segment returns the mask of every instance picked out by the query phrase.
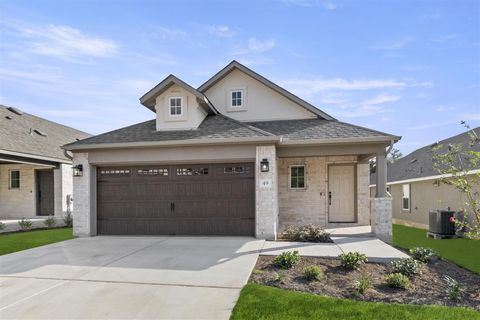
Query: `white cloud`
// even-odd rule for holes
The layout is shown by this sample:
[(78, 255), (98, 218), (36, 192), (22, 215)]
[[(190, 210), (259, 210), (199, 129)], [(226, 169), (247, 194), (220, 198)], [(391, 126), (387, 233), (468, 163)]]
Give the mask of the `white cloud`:
[(274, 61), (272, 58), (259, 56), (243, 56), (238, 59), (239, 62), (245, 65), (249, 66), (268, 65), (273, 63)]
[(286, 3), (286, 4), (299, 6), (304, 7), (317, 7), (321, 6), (326, 9), (329, 10), (333, 10), (337, 9), (337, 5), (331, 0), (283, 0), (282, 2)]
[(210, 33), (216, 36), (221, 37), (230, 38), (228, 37), (232, 37), (236, 34), (227, 26), (224, 25), (220, 26), (211, 26), (208, 28), (209, 32)]
[(333, 10), (337, 9), (337, 5), (331, 1), (323, 1), (323, 7), (328, 10)]
[(447, 42), (453, 40), (457, 38), (457, 35), (455, 34), (447, 34), (449, 35), (442, 36), (431, 40), (432, 42), (441, 43)]
[(156, 39), (169, 40), (175, 40), (184, 39), (187, 35), (187, 33), (183, 30), (175, 28), (160, 27), (153, 31), (150, 35), (151, 37)]
[(239, 48), (232, 50), (231, 54), (233, 55), (237, 55), (252, 54), (261, 53), (273, 49), (276, 45), (275, 41), (270, 39), (268, 40), (261, 40), (254, 38), (250, 38), (248, 41), (247, 46), (244, 48)]
[(371, 99), (367, 100), (362, 104), (367, 105), (376, 105), (393, 102), (398, 101), (401, 97), (402, 96), (397, 96), (385, 94), (381, 94)]
[(435, 109), (436, 112), (443, 112), (456, 110), (457, 108), (452, 106), (448, 106), (440, 105), (441, 106), (437, 106)]
[(7, 25), (16, 30), (24, 38), (29, 40), (24, 43), (26, 48), (38, 54), (54, 56), (66, 59), (72, 59), (84, 56), (101, 57), (107, 57), (115, 55), (118, 50), (118, 46), (113, 40), (84, 34), (83, 32), (70, 26), (60, 25), (28, 25), (24, 23), (11, 23)]
[(386, 51), (393, 50), (397, 50), (405, 47), (405, 46), (413, 41), (413, 37), (404, 37), (402, 38), (392, 42), (388, 42), (378, 43), (372, 46), (371, 45), (371, 49), (378, 50), (388, 50)]

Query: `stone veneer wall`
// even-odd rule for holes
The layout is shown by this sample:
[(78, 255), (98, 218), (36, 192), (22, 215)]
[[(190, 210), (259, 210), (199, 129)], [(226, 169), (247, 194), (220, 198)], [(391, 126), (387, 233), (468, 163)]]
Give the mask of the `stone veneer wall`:
[(92, 203), (91, 199), (95, 199), (95, 195), (91, 195), (96, 191), (95, 185), (96, 177), (95, 168), (88, 163), (88, 153), (74, 153), (74, 165), (81, 164), (83, 165), (83, 176), (79, 177), (73, 177), (73, 192), (74, 196), (73, 201), (73, 233), (77, 236), (91, 236), (96, 234), (96, 216), (94, 215), (95, 203)]
[[(58, 169), (54, 169), (54, 201), (55, 213), (54, 213), (57, 218), (62, 218), (67, 211), (67, 197), (68, 195), (72, 196), (73, 192), (73, 177), (72, 166), (69, 164), (60, 164)], [(72, 206), (69, 208), (72, 210)]]
[(381, 240), (390, 243), (392, 242), (392, 198), (388, 197), (383, 197), (381, 198), (371, 198), (371, 206), (372, 232)]
[[(255, 234), (257, 238), (268, 239), (276, 239), (278, 223), (278, 200), (277, 177), (277, 171), (276, 148), (274, 144), (270, 146), (256, 146), (256, 153), (255, 174), (256, 192), (256, 227)], [(265, 157), (269, 162), (269, 172), (260, 172), (260, 163)]]
[[(328, 208), (327, 196), (328, 190), (328, 164), (356, 162), (356, 156), (331, 156), (327, 157), (309, 157), (281, 158), (278, 160), (279, 216), (279, 227), (281, 229), (288, 225), (303, 225), (311, 223), (324, 226), (328, 226), (328, 220), (327, 216)], [(370, 209), (369, 190), (368, 186), (369, 180), (369, 165), (364, 163), (358, 163), (356, 168), (357, 172), (357, 225), (366, 225), (370, 224)], [(301, 165), (305, 165), (306, 173), (306, 188), (297, 190), (289, 188), (289, 167), (293, 165)]]

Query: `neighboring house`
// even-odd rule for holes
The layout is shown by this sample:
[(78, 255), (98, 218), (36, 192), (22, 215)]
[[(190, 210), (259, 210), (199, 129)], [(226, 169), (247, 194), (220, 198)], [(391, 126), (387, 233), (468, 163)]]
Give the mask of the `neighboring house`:
[[(76, 235), (121, 234), (231, 235), (254, 236), (261, 238), (275, 238), (278, 231), (287, 225), (302, 225), (310, 223), (323, 226), (370, 225), (369, 167), (368, 160), (374, 156), (385, 163), (385, 152), (399, 137), (339, 121), (237, 62), (233, 61), (197, 89), (170, 75), (139, 99), (141, 103), (156, 114), (156, 119), (137, 124), (66, 145), (64, 148), (73, 152), (75, 165), (84, 170), (82, 176), (74, 177), (74, 231)], [(385, 189), (379, 188), (379, 194), (372, 201), (372, 224), (375, 232), (387, 240), (391, 232), (391, 200), (385, 196)], [(380, 169), (380, 185), (385, 186), (385, 166)]]
[(15, 108), (0, 106), (0, 219), (33, 218), (39, 216), (55, 215), (60, 218), (67, 208), (67, 196), (72, 194), (72, 179), (71, 158), (67, 157), (61, 148), (64, 144), (89, 137), (90, 135), (80, 131), (25, 113)]
[[(466, 198), (461, 192), (454, 187), (441, 182), (440, 179), (445, 176), (440, 175), (435, 169), (433, 160), (435, 153), (445, 153), (449, 145), (462, 144), (469, 147), (470, 139), (468, 132), (461, 134), (421, 148), (400, 159), (392, 164), (388, 164), (388, 177), (387, 188), (393, 199), (393, 222), (397, 223), (421, 228), (428, 229), (428, 214), (430, 210), (451, 208), (453, 210), (458, 210), (465, 207)], [(480, 167), (470, 170), (471, 175), (480, 172)], [(480, 145), (476, 144), (472, 149), (480, 152)], [(371, 184), (371, 194), (375, 194), (375, 184)], [(375, 183), (376, 175), (372, 174), (370, 180)], [(480, 127), (473, 130), (480, 136)]]

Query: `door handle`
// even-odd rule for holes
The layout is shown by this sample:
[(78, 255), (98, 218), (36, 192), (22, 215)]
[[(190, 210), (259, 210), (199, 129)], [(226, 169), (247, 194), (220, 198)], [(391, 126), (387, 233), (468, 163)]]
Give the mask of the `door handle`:
[(329, 191), (328, 196), (329, 205), (331, 205), (332, 195), (331, 191)]
[(175, 206), (174, 202), (171, 202), (170, 204), (170, 208), (171, 212), (174, 212), (175, 210)]

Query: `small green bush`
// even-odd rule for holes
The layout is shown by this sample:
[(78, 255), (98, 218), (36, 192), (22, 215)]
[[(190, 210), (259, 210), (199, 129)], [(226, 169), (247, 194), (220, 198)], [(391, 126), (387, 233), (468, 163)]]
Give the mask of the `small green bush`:
[(273, 281), (277, 282), (284, 283), (285, 276), (285, 272), (283, 271), (277, 271), (279, 272), (274, 272), (273, 275)]
[(306, 279), (310, 281), (319, 280), (321, 280), (324, 276), (324, 271), (320, 266), (316, 266), (312, 265), (313, 266), (308, 266), (304, 268), (303, 273)]
[(46, 227), (51, 228), (52, 228), (56, 225), (56, 221), (53, 215), (49, 215), (47, 219), (42, 223), (44, 223)]
[(419, 261), (412, 258), (403, 258), (401, 259), (396, 261), (392, 261), (391, 264), (393, 268), (395, 273), (400, 273), (408, 277), (411, 277), (416, 274), (420, 272), (422, 267), (423, 267), (423, 263)]
[(354, 270), (357, 269), (363, 264), (368, 261), (367, 257), (366, 255), (359, 252), (350, 252), (346, 253), (343, 253), (339, 255), (339, 257), (341, 261), (342, 266), (345, 268)]
[(407, 289), (410, 285), (410, 281), (408, 277), (400, 273), (392, 273), (386, 276), (386, 282), (388, 286), (395, 288)]
[(73, 223), (73, 218), (71, 212), (67, 211), (68, 212), (64, 215), (63, 220), (63, 221), (68, 228), (72, 227)]
[(288, 251), (284, 252), (278, 256), (274, 258), (274, 264), (278, 267), (284, 269), (289, 269), (293, 267), (300, 259), (299, 253), (295, 250), (296, 251)]
[(285, 240), (291, 241), (308, 242), (333, 242), (330, 237), (330, 234), (325, 231), (322, 226), (316, 226), (312, 224), (304, 226), (287, 226), (285, 230), (281, 234), (281, 238)]
[(450, 299), (457, 302), (461, 300), (463, 294), (463, 290), (460, 284), (456, 280), (452, 278), (445, 274), (444, 279), (447, 285), (447, 287), (446, 291)]
[(421, 247), (417, 247), (409, 250), (410, 254), (412, 255), (414, 259), (418, 260), (424, 263), (428, 263), (432, 258), (436, 256), (435, 252), (432, 249), (428, 248)]
[(357, 294), (364, 295), (367, 290), (371, 287), (371, 280), (369, 277), (361, 275), (358, 280), (357, 279), (354, 283), (355, 289)]
[(18, 221), (18, 223), (22, 231), (26, 231), (31, 229), (33, 225), (32, 221), (24, 217), (22, 219)]
[(6, 224), (0, 221), (0, 231), (5, 229), (6, 228)]

